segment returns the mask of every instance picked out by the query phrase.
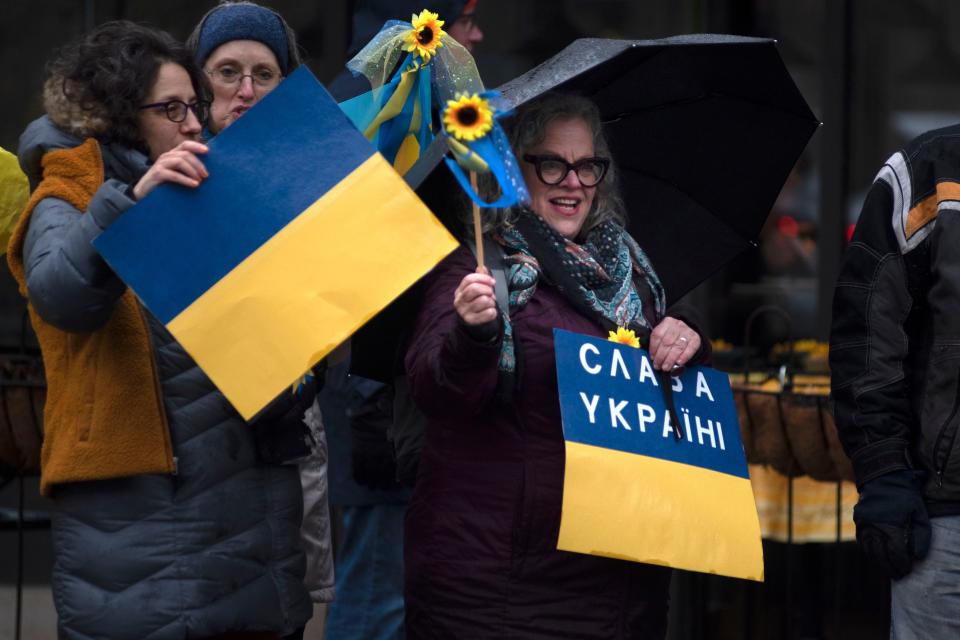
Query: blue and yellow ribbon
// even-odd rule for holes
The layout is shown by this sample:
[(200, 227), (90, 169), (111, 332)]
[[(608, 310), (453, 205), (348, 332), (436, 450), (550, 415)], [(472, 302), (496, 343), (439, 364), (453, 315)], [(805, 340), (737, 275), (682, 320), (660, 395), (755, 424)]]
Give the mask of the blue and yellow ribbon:
[(300, 378), (293, 382), (291, 386), (291, 395), (301, 395), (304, 388), (314, 380), (314, 376), (311, 369), (300, 376)]
[(424, 64), (412, 54), (408, 54), (399, 71), (388, 83), (376, 91), (372, 97), (377, 108), (371, 115), (369, 122), (356, 123), (365, 135), (401, 175), (405, 174), (420, 156), (421, 150), (426, 148), (433, 140), (430, 115), (431, 93), (429, 65)]
[[(446, 38), (438, 15), (425, 10), (408, 22), (389, 20), (374, 37), (346, 66), (352, 71), (369, 79), (373, 90), (343, 103), (340, 107), (401, 176), (406, 174), (433, 140), (434, 125), (431, 106), (434, 96), (440, 105), (446, 105), (445, 123), (452, 103), (477, 101), (485, 106), (476, 114), (486, 118), (473, 125), (445, 129), (447, 142), (454, 159), (447, 158), (446, 162), (467, 194), (480, 208), (507, 207), (528, 201), (529, 197), (518, 166), (505, 134), (494, 119), (508, 114), (489, 108), (488, 100), (497, 98), (497, 94), (485, 91), (474, 61), (469, 52), (454, 40)], [(463, 169), (480, 174), (492, 173), (502, 193), (494, 202), (485, 202), (472, 187)]]
[[(400, 174), (404, 175), (415, 163), (433, 140), (431, 73), (431, 63), (442, 44), (444, 33), (440, 27), (444, 24), (436, 15), (424, 10), (419, 17), (415, 14), (410, 23), (393, 20), (387, 22), (381, 30), (346, 66), (357, 75), (364, 75), (370, 82), (374, 90), (341, 104), (343, 111)], [(424, 46), (422, 33), (426, 29), (433, 41)]]
[[(456, 101), (448, 101), (444, 116), (446, 139), (453, 157), (444, 159), (463, 189), (476, 205), (482, 208), (507, 208), (517, 204), (529, 202), (529, 195), (517, 162), (505, 133), (496, 120), (508, 114), (490, 107), (489, 101), (498, 97), (498, 93), (490, 91), (470, 96), (463, 95)], [(491, 202), (485, 201), (474, 189), (463, 169), (476, 173), (491, 173), (501, 189), (500, 197)]]

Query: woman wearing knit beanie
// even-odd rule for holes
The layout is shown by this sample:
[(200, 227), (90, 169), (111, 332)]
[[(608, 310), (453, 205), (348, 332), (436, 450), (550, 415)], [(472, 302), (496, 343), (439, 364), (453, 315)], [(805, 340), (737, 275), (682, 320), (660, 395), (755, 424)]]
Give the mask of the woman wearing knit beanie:
[(207, 128), (214, 134), (219, 133), (242, 115), (279, 84), (281, 80), (301, 64), (294, 32), (278, 13), (251, 2), (222, 2), (203, 17), (187, 40), (187, 47), (195, 53), (195, 59), (209, 77), (215, 98)]
[[(186, 42), (196, 61), (210, 80), (213, 96), (206, 132), (208, 137), (217, 135), (241, 117), (302, 63), (294, 32), (282, 17), (273, 10), (248, 1), (223, 0), (200, 20)], [(301, 418), (309, 424), (316, 447), (314, 454), (299, 463), (304, 507), (301, 543), (306, 553), (306, 572), (304, 583), (314, 603), (326, 603), (333, 599), (333, 559), (327, 491), (326, 443), (318, 407), (314, 406)], [(260, 432), (258, 438), (274, 438), (273, 450), (298, 450), (299, 444), (290, 439), (303, 438), (293, 430), (275, 430), (271, 433)], [(300, 637), (302, 629), (287, 638)]]

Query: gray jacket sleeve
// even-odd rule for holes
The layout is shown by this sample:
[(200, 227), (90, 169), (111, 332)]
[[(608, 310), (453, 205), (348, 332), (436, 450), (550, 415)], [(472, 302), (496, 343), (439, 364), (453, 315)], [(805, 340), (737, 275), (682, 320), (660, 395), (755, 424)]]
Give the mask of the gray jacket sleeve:
[(300, 475), (304, 506), (301, 534), (301, 540), (306, 556), (306, 571), (304, 582), (314, 602), (331, 602), (334, 598), (335, 581), (328, 494), (328, 452), (319, 399), (314, 399), (313, 403), (306, 411), (303, 420), (310, 428), (316, 445), (315, 453), (308, 459), (300, 463)]
[(52, 197), (43, 199), (34, 209), (24, 243), (24, 264), (29, 298), (37, 312), (45, 321), (63, 330), (77, 332), (92, 331), (105, 324), (126, 287), (94, 249), (91, 241), (135, 203), (127, 193), (127, 184), (112, 179), (106, 181), (93, 196), (85, 216), (64, 200)]

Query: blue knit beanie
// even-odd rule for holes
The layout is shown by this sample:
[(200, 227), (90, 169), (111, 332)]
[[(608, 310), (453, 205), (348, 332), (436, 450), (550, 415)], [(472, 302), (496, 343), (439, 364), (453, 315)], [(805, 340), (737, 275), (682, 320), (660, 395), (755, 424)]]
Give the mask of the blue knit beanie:
[(202, 26), (197, 45), (196, 56), (197, 63), (203, 66), (211, 53), (218, 47), (225, 43), (236, 40), (254, 40), (262, 43), (272, 50), (280, 65), (282, 75), (288, 75), (288, 41), (286, 32), (279, 16), (269, 9), (260, 6), (247, 4), (226, 4), (216, 9), (208, 15)]

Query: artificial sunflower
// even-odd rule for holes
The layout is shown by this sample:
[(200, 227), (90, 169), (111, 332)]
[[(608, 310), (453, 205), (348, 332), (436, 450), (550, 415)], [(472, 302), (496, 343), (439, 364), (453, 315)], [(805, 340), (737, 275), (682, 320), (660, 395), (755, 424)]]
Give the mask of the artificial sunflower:
[(609, 331), (608, 340), (616, 343), (628, 345), (636, 348), (640, 348), (640, 341), (636, 334), (633, 330), (622, 327), (618, 327), (616, 331)]
[(463, 94), (456, 100), (448, 100), (443, 119), (445, 130), (451, 135), (458, 140), (470, 142), (481, 138), (489, 132), (493, 125), (493, 112), (486, 99), (481, 98), (478, 94), (469, 95)]
[(413, 14), (411, 19), (412, 29), (408, 32), (405, 50), (409, 52), (416, 52), (422, 59), (425, 65), (432, 56), (436, 54), (437, 49), (443, 46), (442, 40), (446, 34), (442, 29), (444, 21), (439, 19), (439, 14), (423, 9), (419, 15)]

